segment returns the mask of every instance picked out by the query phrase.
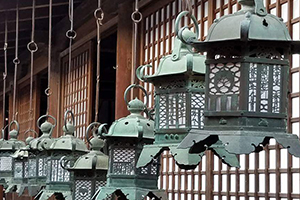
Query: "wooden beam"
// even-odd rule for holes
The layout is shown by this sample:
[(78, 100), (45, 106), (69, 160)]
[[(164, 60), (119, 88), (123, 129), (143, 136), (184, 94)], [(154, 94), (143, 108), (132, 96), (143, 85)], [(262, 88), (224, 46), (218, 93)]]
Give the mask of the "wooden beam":
[(119, 16), (117, 34), (117, 58), (116, 81), (116, 91), (115, 114), (115, 118), (118, 119), (125, 116), (129, 114), (128, 110), (123, 97), (125, 89), (130, 85), (131, 81), (131, 77), (132, 55), (132, 24), (131, 15), (133, 8), (132, 2), (128, 2), (119, 5), (118, 12)]

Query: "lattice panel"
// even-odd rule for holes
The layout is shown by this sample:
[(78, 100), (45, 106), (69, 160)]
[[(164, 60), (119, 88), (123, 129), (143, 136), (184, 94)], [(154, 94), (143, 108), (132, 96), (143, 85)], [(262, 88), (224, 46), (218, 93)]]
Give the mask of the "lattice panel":
[(66, 170), (63, 169), (59, 163), (59, 160), (53, 159), (55, 160), (48, 161), (48, 168), (52, 169), (51, 170), (51, 175), (50, 180), (54, 182), (68, 182), (70, 179), (70, 173)]
[[(162, 155), (162, 165), (159, 186), (167, 190), (170, 200), (227, 199), (238, 199), (242, 200), (247, 199), (300, 199), (300, 160), (290, 155), (272, 140), (270, 145), (262, 152), (239, 157), (242, 167), (240, 170), (228, 168), (221, 163), (216, 156), (211, 162), (211, 154), (209, 152), (197, 169), (193, 171), (186, 171), (178, 169), (170, 154), (166, 152)], [(153, 68), (148, 69), (147, 74), (153, 74), (156, 70), (159, 63), (159, 59), (164, 55), (171, 53), (174, 37), (174, 28), (173, 26), (176, 15), (181, 9), (181, 0), (169, 0), (164, 6), (159, 7), (153, 12), (153, 8), (145, 11), (143, 23), (141, 63), (153, 65)], [(193, 4), (193, 12), (198, 20), (200, 31), (200, 40), (204, 39), (209, 27), (214, 19), (234, 12), (240, 9), (237, 1), (227, 0), (204, 1), (196, 0), (192, 0)], [(281, 17), (286, 24), (293, 39), (300, 40), (300, 0), (264, 0), (268, 12)], [(289, 114), (289, 131), (299, 136), (300, 110), (300, 92), (299, 88), (300, 70), (300, 55), (293, 55), (291, 61), (292, 65), (290, 81), (292, 86), (291, 88)], [(278, 85), (280, 84), (278, 67), (274, 66), (273, 88), (272, 99), (274, 108), (272, 112), (277, 113), (279, 108), (279, 98)], [(248, 100), (254, 104), (248, 107), (250, 111), (256, 109), (256, 99), (258, 94), (252, 93)], [(271, 50), (271, 54), (261, 54), (258, 56), (280, 59), (276, 51)], [(154, 87), (149, 84), (144, 84), (150, 96), (154, 96)], [(187, 20), (183, 20), (182, 25), (191, 23)], [(253, 91), (256, 89), (254, 84), (249, 89)], [(153, 106), (153, 99), (149, 103), (149, 107)], [(206, 157), (210, 161), (206, 165)], [(250, 78), (254, 80), (255, 75)], [(211, 178), (211, 172), (214, 176)]]
[(17, 161), (19, 162), (15, 162), (14, 167), (14, 178), (23, 178), (23, 162)]
[(88, 200), (90, 199), (92, 194), (91, 195), (92, 187), (92, 181), (82, 180), (76, 180), (75, 183), (75, 199), (78, 200)]
[(62, 112), (64, 112), (68, 109), (71, 109), (73, 112), (75, 117), (76, 133), (75, 131), (76, 136), (82, 138), (80, 139), (85, 139), (84, 135), (87, 127), (91, 120), (91, 93), (92, 85), (91, 87), (92, 71), (91, 49), (91, 45), (92, 44), (88, 43), (73, 51), (72, 56), (71, 69), (69, 69), (68, 56), (67, 54), (63, 59), (63, 103)]
[(204, 101), (205, 96), (206, 95), (202, 94), (193, 93), (191, 96), (191, 122), (192, 128), (198, 128), (196, 129), (203, 128), (204, 124)]
[(2, 157), (1, 155), (0, 160), (0, 171), (11, 171), (12, 169), (12, 157), (4, 157), (4, 156)]
[(131, 175), (135, 174), (135, 149), (133, 148), (117, 148), (113, 149), (113, 155), (112, 172), (115, 174), (126, 174)]
[(29, 177), (36, 177), (37, 167), (37, 165), (36, 161), (37, 163), (36, 159), (29, 159), (28, 164), (29, 169), (28, 167)]

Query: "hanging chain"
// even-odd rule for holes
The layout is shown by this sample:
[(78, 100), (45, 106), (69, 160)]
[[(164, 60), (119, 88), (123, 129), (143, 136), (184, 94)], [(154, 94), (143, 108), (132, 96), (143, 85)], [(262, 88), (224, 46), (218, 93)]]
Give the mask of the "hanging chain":
[(33, 78), (34, 60), (34, 54), (38, 49), (38, 47), (35, 41), (35, 0), (33, 0), (32, 3), (32, 26), (31, 41), (28, 43), (27, 48), (29, 50), (31, 57), (30, 74), (30, 90), (29, 115), (29, 122), (30, 120), (29, 127), (29, 131), (32, 127), (33, 119), (33, 108), (32, 104), (33, 98)]
[(132, 20), (134, 23), (134, 33), (133, 48), (134, 52), (133, 53), (133, 57), (131, 79), (131, 83), (134, 84), (138, 84), (137, 79), (135, 77), (135, 73), (137, 65), (137, 49), (138, 31), (138, 23), (141, 22), (142, 18), (143, 18), (142, 14), (139, 10), (138, 5), (138, 0), (135, 0), (135, 9), (132, 14), (131, 16)]
[[(3, 109), (2, 107), (3, 115), (3, 127), (2, 131), (4, 129), (6, 122), (5, 116), (6, 112), (5, 106), (6, 104), (6, 86), (7, 70), (7, 50), (8, 46), (7, 39), (7, 13), (5, 13), (5, 28), (4, 45), (3, 49), (4, 51), (4, 65), (3, 82)], [(3, 137), (2, 139), (4, 139)]]
[(71, 78), (72, 56), (72, 43), (75, 38), (76, 38), (77, 34), (75, 30), (74, 31), (73, 22), (73, 17), (74, 7), (73, 0), (69, 0), (69, 14), (70, 28), (66, 33), (66, 37), (69, 38), (69, 52), (68, 75), (69, 79), (68, 88), (70, 107), (70, 111), (72, 107), (72, 105), (76, 100), (77, 99), (73, 99), (73, 102), (71, 103), (71, 83)]
[(100, 52), (101, 34), (101, 30), (102, 22), (104, 17), (104, 13), (101, 7), (101, 0), (98, 0), (98, 7), (94, 12), (94, 16), (96, 20), (97, 28), (97, 63), (96, 85), (96, 91), (95, 110), (95, 121), (98, 121), (99, 103), (100, 83)]
[(15, 46), (15, 57), (13, 61), (14, 65), (15, 65), (14, 70), (14, 81), (13, 98), (13, 108), (12, 121), (17, 119), (16, 118), (17, 113), (16, 110), (16, 97), (17, 79), (17, 72), (18, 66), (20, 63), (20, 61), (18, 57), (18, 47), (19, 29), (19, 1), (17, 1), (16, 8), (16, 29)]
[(45, 89), (45, 93), (47, 97), (47, 106), (46, 115), (49, 115), (50, 103), (50, 99), (51, 91), (50, 87), (51, 81), (51, 63), (52, 65), (51, 61), (52, 43), (52, 0), (49, 0), (49, 25), (48, 46), (48, 86), (46, 90)]

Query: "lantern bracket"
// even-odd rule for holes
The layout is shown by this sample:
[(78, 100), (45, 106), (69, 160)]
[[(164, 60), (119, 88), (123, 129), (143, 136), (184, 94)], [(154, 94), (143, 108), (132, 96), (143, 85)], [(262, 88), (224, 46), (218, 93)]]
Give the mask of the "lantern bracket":
[(145, 73), (145, 68), (147, 67), (152, 68), (152, 65), (148, 64), (144, 65), (142, 65), (137, 68), (136, 71), (136, 77), (142, 82), (144, 82), (146, 77), (149, 75), (144, 75)]

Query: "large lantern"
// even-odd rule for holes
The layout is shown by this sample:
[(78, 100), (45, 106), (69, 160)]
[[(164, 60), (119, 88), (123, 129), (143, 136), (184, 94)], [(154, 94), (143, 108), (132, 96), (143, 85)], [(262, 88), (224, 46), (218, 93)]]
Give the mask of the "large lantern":
[(151, 198), (159, 199), (160, 198), (166, 199), (165, 194), (163, 191), (157, 189), (157, 183), (159, 172), (159, 162), (154, 162), (148, 166), (140, 169), (136, 168), (136, 163), (140, 155), (143, 145), (146, 144), (152, 143), (154, 139), (154, 123), (153, 121), (142, 116), (141, 113), (147, 108), (140, 100), (136, 99), (133, 100), (128, 103), (126, 99), (127, 92), (132, 88), (135, 87), (141, 88), (147, 96), (145, 89), (138, 85), (131, 85), (125, 92), (125, 100), (127, 103), (128, 109), (131, 114), (127, 117), (116, 120), (109, 129), (107, 134), (102, 132), (100, 128), (99, 132), (101, 136), (107, 140), (109, 151), (109, 167), (106, 186), (99, 189), (99, 193), (95, 196), (97, 200), (108, 199), (112, 199), (114, 198), (122, 200), (131, 200), (142, 199), (147, 196)]
[[(282, 19), (267, 13), (262, 0), (240, 0), (239, 2), (242, 6), (242, 10), (230, 15), (224, 16), (214, 21), (204, 42), (200, 42), (192, 39), (185, 39), (182, 34), (180, 37), (184, 42), (188, 43), (198, 50), (207, 52), (206, 69), (206, 89), (205, 121), (204, 130), (194, 130), (181, 143), (180, 148), (191, 148), (190, 152), (198, 153), (205, 150), (204, 145), (208, 146), (220, 140), (227, 151), (236, 154), (248, 154), (255, 151), (259, 151), (268, 143), (269, 139), (273, 138), (291, 153), (296, 156), (300, 156), (300, 149), (299, 138), (295, 135), (286, 133), (288, 96), (289, 58), (291, 52), (300, 52), (300, 43), (291, 40), (289, 33)], [(181, 33), (185, 32), (184, 28)]]
[[(19, 126), (18, 122), (14, 120), (10, 123), (9, 128), (9, 135), (10, 139), (1, 141), (0, 146), (0, 184), (4, 186), (5, 188), (12, 182), (13, 178), (13, 172), (15, 163), (14, 162), (12, 156), (16, 150), (20, 149), (25, 147), (25, 143), (23, 141), (19, 141), (17, 138), (19, 133)], [(17, 129), (10, 130), (13, 125), (15, 125)]]
[[(5, 193), (13, 192), (16, 191), (20, 197), (23, 194), (24, 190), (28, 183), (28, 155), (29, 143), (35, 138), (31, 136), (29, 136), (26, 140), (26, 146), (21, 148), (15, 152), (12, 156), (14, 165), (13, 166), (13, 177), (11, 181), (9, 182), (7, 187), (5, 191)], [(30, 129), (23, 134), (25, 135), (30, 132), (34, 133), (36, 137), (38, 135), (37, 134), (34, 130)]]
[(71, 122), (67, 121), (67, 115), (71, 114), (72, 118), (72, 122), (74, 122), (74, 114), (70, 111), (66, 111), (64, 118), (64, 123), (63, 130), (65, 134), (59, 138), (55, 139), (47, 151), (49, 154), (47, 161), (47, 172), (46, 187), (39, 192), (36, 197), (40, 200), (46, 200), (53, 195), (58, 199), (72, 200), (72, 192), (74, 181), (74, 175), (63, 168), (60, 164), (60, 159), (63, 157), (71, 161), (69, 165), (72, 165), (74, 160), (87, 152), (87, 148), (84, 141), (74, 136), (75, 126)]
[[(106, 178), (108, 166), (108, 156), (101, 152), (104, 146), (104, 141), (98, 137), (95, 133), (96, 127), (105, 127), (98, 122), (94, 122), (89, 125), (87, 129), (86, 138), (89, 143), (91, 148), (90, 152), (79, 157), (75, 162), (73, 166), (67, 167), (68, 161), (65, 161), (65, 158), (61, 159), (61, 164), (63, 168), (71, 172), (74, 172), (74, 181), (73, 196), (73, 200), (90, 200), (95, 193), (98, 188), (106, 185)], [(90, 131), (93, 131), (93, 135), (94, 137), (90, 140), (88, 136)]]
[[(163, 150), (170, 150), (177, 164), (182, 168), (188, 169), (195, 168), (201, 160), (203, 153), (197, 154), (189, 154), (187, 149), (178, 149), (177, 147), (180, 143), (190, 131), (200, 130), (204, 127), (203, 115), (205, 100), (204, 94), (205, 92), (205, 56), (193, 52), (191, 46), (183, 43), (177, 36), (181, 19), (184, 15), (188, 14), (188, 11), (183, 11), (177, 17), (175, 23), (175, 31), (176, 35), (172, 54), (164, 57), (160, 61), (157, 71), (154, 75), (144, 75), (144, 68), (150, 65), (138, 67), (137, 71), (137, 77), (142, 81), (153, 83), (155, 87), (155, 142), (151, 145), (145, 145), (138, 162), (137, 167), (142, 167), (147, 165), (159, 156)], [(183, 33), (185, 37), (191, 37), (196, 40), (199, 35), (199, 30), (196, 18), (191, 16), (195, 26), (196, 34), (190, 31), (186, 31)], [(222, 155), (227, 154), (221, 146), (214, 146), (214, 151), (219, 151)], [(239, 165), (234, 155), (231, 165), (235, 166)]]

